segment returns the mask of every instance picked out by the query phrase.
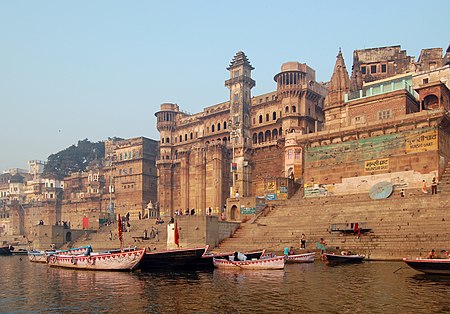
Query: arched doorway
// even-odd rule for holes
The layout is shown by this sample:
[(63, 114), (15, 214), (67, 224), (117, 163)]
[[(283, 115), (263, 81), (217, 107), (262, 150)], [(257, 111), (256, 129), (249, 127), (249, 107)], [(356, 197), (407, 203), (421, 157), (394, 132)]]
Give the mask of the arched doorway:
[(236, 220), (237, 208), (236, 204), (235, 206), (234, 204), (231, 208), (230, 215), (230, 219), (232, 220)]
[(66, 235), (65, 243), (66, 242), (71, 242), (72, 240), (72, 236), (71, 232), (67, 232)]
[(423, 109), (433, 108), (437, 108), (439, 104), (439, 102), (438, 97), (432, 94), (430, 94), (425, 97), (423, 101), (424, 107)]

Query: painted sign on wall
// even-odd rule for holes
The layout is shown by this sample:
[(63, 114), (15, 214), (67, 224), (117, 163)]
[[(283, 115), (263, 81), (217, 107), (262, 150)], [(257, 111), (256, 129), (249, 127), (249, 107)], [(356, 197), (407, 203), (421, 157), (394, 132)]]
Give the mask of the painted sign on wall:
[(414, 153), (432, 150), (438, 150), (438, 140), (437, 142), (438, 137), (436, 128), (431, 130), (417, 134), (413, 134), (406, 137), (405, 142), (405, 149), (407, 153)]
[(254, 207), (247, 207), (241, 206), (240, 210), (240, 214), (250, 215), (251, 214), (256, 214), (256, 208)]
[(368, 173), (372, 172), (383, 171), (389, 170), (389, 159), (387, 158), (383, 158), (385, 159), (378, 159), (365, 161), (364, 167), (364, 171)]

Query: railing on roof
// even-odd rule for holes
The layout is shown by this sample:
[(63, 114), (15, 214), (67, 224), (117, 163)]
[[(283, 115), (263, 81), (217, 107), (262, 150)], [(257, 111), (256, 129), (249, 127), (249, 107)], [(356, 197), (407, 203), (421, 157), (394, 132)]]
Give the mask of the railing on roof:
[(345, 102), (353, 101), (354, 100), (373, 96), (387, 93), (403, 89), (408, 91), (415, 99), (418, 99), (418, 94), (414, 90), (411, 84), (405, 79), (400, 80), (395, 80), (365, 87), (363, 89), (345, 94)]

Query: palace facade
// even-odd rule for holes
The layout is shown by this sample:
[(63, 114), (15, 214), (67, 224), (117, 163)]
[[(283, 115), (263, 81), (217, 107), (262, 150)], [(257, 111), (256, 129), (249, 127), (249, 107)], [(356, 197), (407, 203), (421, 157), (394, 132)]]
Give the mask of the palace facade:
[(398, 46), (354, 50), (352, 71), (350, 76), (340, 51), (329, 83), (318, 83), (315, 78), (315, 71), (305, 63), (289, 62), (282, 65), (280, 73), (275, 75), (276, 91), (252, 97), (251, 90), (256, 84), (251, 74), (254, 69), (244, 52), (237, 52), (228, 67), (229, 77), (224, 84), (230, 91), (230, 100), (206, 108), (195, 114), (184, 113), (177, 104), (164, 103), (156, 114), (158, 130), (160, 134), (160, 157), (157, 163), (159, 178), (158, 198), (162, 215), (172, 215), (176, 209), (195, 208), (197, 212), (205, 213), (210, 206), (218, 214), (229, 197), (250, 197), (283, 198), (283, 192), (276, 182), (280, 178), (289, 177), (302, 186), (302, 191), (307, 196), (327, 194), (367, 193), (374, 184), (383, 181), (392, 182), (396, 187), (413, 188), (441, 174), (450, 157), (449, 132), (448, 126), (450, 49), (443, 53), (441, 48), (423, 49), (417, 61)]

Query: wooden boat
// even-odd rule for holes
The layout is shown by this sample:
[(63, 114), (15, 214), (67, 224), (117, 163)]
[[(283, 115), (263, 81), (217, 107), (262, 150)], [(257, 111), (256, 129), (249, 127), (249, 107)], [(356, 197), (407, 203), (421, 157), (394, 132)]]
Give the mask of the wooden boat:
[(32, 262), (43, 263), (48, 263), (51, 255), (56, 254), (76, 255), (85, 254), (89, 251), (89, 252), (92, 250), (90, 245), (86, 245), (88, 246), (83, 246), (66, 250), (44, 250), (40, 251), (38, 250), (34, 250), (28, 251), (28, 255), (29, 259)]
[(129, 249), (95, 253), (76, 255), (59, 253), (50, 255), (48, 259), (48, 264), (53, 267), (60, 267), (91, 270), (112, 270), (119, 271), (132, 270), (137, 267), (137, 266), (142, 259), (145, 253), (145, 248), (143, 249)]
[(413, 259), (403, 258), (403, 261), (409, 266), (416, 270), (427, 274), (431, 274), (450, 275), (450, 259), (429, 259), (419, 258)]
[(139, 263), (139, 268), (144, 271), (149, 270), (153, 270), (157, 269), (161, 270), (170, 269), (192, 269), (196, 267), (201, 264), (201, 260), (203, 255), (207, 250), (209, 246), (204, 246), (206, 247), (187, 249), (179, 249), (163, 251), (150, 251), (146, 252), (140, 264)]
[(285, 256), (277, 256), (279, 257), (266, 258), (250, 260), (240, 261), (242, 260), (235, 261), (223, 258), (213, 258), (214, 267), (221, 269), (232, 269), (237, 270), (237, 269), (260, 270), (277, 270), (284, 269), (285, 263)]
[(313, 263), (315, 258), (315, 253), (313, 252), (311, 253), (306, 253), (302, 254), (290, 255), (285, 256), (286, 258), (286, 263)]
[[(218, 258), (229, 259), (230, 256), (234, 256), (239, 252), (231, 252), (227, 253), (217, 253), (213, 254), (211, 253), (207, 253), (203, 254), (201, 260), (199, 261), (198, 262), (196, 266), (200, 268), (214, 268), (213, 258)], [(265, 253), (265, 249), (260, 251), (249, 252), (241, 253), (246, 256), (248, 260), (256, 259), (260, 259)]]
[(0, 247), (0, 255), (12, 255), (12, 249), (11, 251), (12, 246), (2, 246), (4, 247)]
[(366, 255), (355, 254), (345, 255), (341, 255), (328, 253), (324, 253), (322, 256), (322, 260), (328, 264), (333, 264), (331, 265), (338, 264), (356, 263), (360, 263), (364, 260), (365, 256)]

